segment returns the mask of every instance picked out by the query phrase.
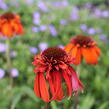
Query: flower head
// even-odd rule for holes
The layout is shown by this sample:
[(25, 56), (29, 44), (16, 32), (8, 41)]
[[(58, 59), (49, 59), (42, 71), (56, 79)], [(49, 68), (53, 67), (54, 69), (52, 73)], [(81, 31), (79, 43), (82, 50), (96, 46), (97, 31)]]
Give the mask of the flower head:
[(12, 68), (11, 71), (11, 75), (14, 79), (14, 77), (18, 77), (19, 73), (19, 72), (16, 68)]
[(20, 16), (12, 13), (10, 12), (6, 12), (8, 13), (5, 13), (1, 15), (0, 16), (0, 34), (3, 36), (5, 36), (9, 38), (13, 36), (14, 34), (18, 34), (19, 35), (24, 33), (23, 27), (20, 21)]
[(90, 37), (86, 36), (79, 35), (79, 36), (74, 37), (72, 38), (70, 43), (69, 44), (65, 46), (65, 51), (69, 53), (71, 53), (72, 56), (75, 57), (75, 65), (76, 65), (80, 64), (82, 57), (84, 57), (87, 63), (90, 64), (97, 64), (98, 62), (98, 57), (101, 53), (100, 49), (97, 47), (97, 45), (94, 40), (93, 41)]
[(5, 72), (1, 67), (0, 69), (0, 79), (1, 79), (5, 76)]
[[(78, 78), (75, 72), (75, 70), (69, 65), (73, 63), (73, 58), (66, 53), (63, 49), (55, 47), (52, 48), (49, 48), (45, 50), (40, 54), (34, 57), (33, 65), (38, 66), (34, 69), (35, 75), (36, 73), (36, 78), (34, 84), (34, 91), (36, 95), (37, 96), (42, 99), (46, 102), (51, 102), (49, 101), (55, 100), (59, 101), (63, 99), (66, 96), (71, 96), (73, 92), (76, 93), (77, 93), (79, 88), (83, 89), (83, 86), (81, 82)], [(65, 95), (64, 93), (62, 85), (62, 80), (65, 81), (66, 85), (66, 88), (67, 92)]]
[(0, 43), (0, 53), (5, 52), (7, 49), (7, 45), (3, 43)]

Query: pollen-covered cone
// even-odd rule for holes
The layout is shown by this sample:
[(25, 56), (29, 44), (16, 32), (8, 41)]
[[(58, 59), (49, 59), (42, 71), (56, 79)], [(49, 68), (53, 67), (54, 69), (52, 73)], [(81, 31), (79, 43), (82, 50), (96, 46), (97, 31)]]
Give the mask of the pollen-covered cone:
[(8, 13), (5, 13), (1, 15), (0, 16), (0, 36), (4, 36), (9, 38), (14, 36), (15, 35), (20, 35), (24, 33), (24, 30), (20, 20), (20, 16), (12, 13), (10, 12), (6, 12)]
[(84, 58), (88, 64), (92, 64), (94, 65), (98, 63), (98, 58), (100, 54), (101, 56), (101, 52), (100, 50), (95, 42), (96, 41), (93, 41), (90, 37), (86, 36), (79, 35), (79, 36), (74, 37), (72, 38), (70, 43), (65, 46), (65, 50), (66, 52), (71, 54), (75, 59), (75, 63), (73, 64), (77, 65), (80, 64), (82, 58)]
[[(77, 93), (79, 88), (82, 90), (83, 90), (83, 86), (81, 82), (78, 78), (75, 71), (70, 65), (71, 64), (73, 64), (73, 58), (66, 53), (63, 49), (55, 47), (51, 48), (49, 48), (45, 50), (40, 54), (34, 57), (34, 61), (31, 63), (36, 66), (34, 70), (36, 77), (34, 83), (34, 91), (36, 96), (42, 99), (46, 102), (51, 102), (49, 101), (55, 100), (59, 101), (63, 99), (66, 96), (71, 96), (73, 92), (74, 93)], [(65, 88), (63, 88), (62, 83), (65, 83), (66, 88), (65, 92), (64, 94), (64, 90)]]

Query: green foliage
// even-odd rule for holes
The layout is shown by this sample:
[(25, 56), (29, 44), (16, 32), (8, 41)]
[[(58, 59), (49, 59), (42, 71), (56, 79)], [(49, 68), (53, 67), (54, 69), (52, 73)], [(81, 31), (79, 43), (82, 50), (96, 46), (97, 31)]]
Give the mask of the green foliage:
[[(70, 38), (73, 36), (81, 34), (86, 35), (88, 35), (88, 33), (80, 29), (80, 25), (82, 24), (86, 24), (88, 28), (92, 28), (99, 29), (99, 28), (103, 31), (100, 33), (95, 33), (94, 35), (90, 36), (96, 41), (102, 52), (102, 56), (100, 57), (98, 65), (95, 66), (89, 65), (83, 60), (81, 64), (80, 73), (80, 78), (84, 85), (85, 89), (84, 93), (80, 93), (79, 96), (79, 100), (78, 109), (108, 109), (109, 107), (109, 60), (108, 62), (109, 54), (109, 45), (108, 41), (106, 44), (103, 40), (100, 40), (100, 35), (103, 34), (109, 36), (109, 17), (107, 18), (99, 18), (95, 17), (93, 13), (94, 13), (91, 9), (85, 8), (83, 7), (84, 3), (90, 2), (95, 5), (95, 3), (99, 5), (94, 8), (98, 8), (102, 10), (107, 10), (107, 6), (101, 3), (105, 0), (70, 0), (70, 3), (68, 7), (64, 8), (58, 8), (51, 6), (49, 0), (47, 3), (49, 8), (49, 12), (41, 12), (41, 25), (50, 25), (50, 24), (54, 25), (58, 33), (57, 36), (53, 37), (50, 33), (49, 29), (43, 32), (34, 32), (32, 31), (32, 27), (40, 27), (40, 25), (37, 25), (33, 24), (33, 13), (37, 11), (39, 12), (36, 2), (31, 6), (30, 5), (26, 5), (24, 1), (19, 0), (20, 2), (20, 7), (18, 8), (11, 6), (8, 0), (5, 1), (7, 2), (9, 6), (8, 10), (0, 10), (0, 13), (4, 13), (4, 12), (9, 10), (19, 14), (20, 15), (25, 29), (25, 33), (23, 36), (19, 36), (15, 37), (10, 40), (11, 46), (11, 50), (13, 50), (17, 52), (17, 56), (15, 57), (11, 57), (13, 68), (17, 68), (19, 71), (19, 76), (15, 78), (14, 79), (14, 84), (12, 90), (12, 95), (13, 93), (12, 100), (11, 109), (43, 109), (45, 104), (43, 101), (36, 97), (33, 90), (35, 75), (33, 70), (34, 68), (32, 65), (32, 60), (35, 55), (30, 52), (29, 48), (33, 46), (37, 48), (39, 54), (40, 50), (39, 43), (42, 42), (47, 43), (49, 47), (57, 46), (62, 45), (64, 46), (69, 43)], [(8, 73), (6, 73), (5, 77), (1, 79), (0, 80), (0, 109), (8, 109), (10, 101), (10, 94), (9, 89), (10, 91), (9, 82), (9, 77)], [(73, 108), (75, 101), (75, 96), (70, 99), (66, 98), (59, 102), (53, 101), (50, 104), (50, 108), (53, 109), (73, 109)], [(73, 8), (75, 3), (79, 8), (79, 14), (80, 18), (77, 20), (73, 21), (69, 18), (72, 10), (72, 6)], [(0, 68), (2, 68), (7, 72), (8, 72), (5, 56), (5, 53), (0, 53)], [(68, 21), (68, 24), (64, 25), (60, 25), (60, 20), (61, 20), (64, 19)], [(5, 43), (5, 40), (0, 40), (0, 43)], [(77, 69), (77, 66), (72, 65)], [(107, 42), (108, 38), (108, 36), (106, 40)]]

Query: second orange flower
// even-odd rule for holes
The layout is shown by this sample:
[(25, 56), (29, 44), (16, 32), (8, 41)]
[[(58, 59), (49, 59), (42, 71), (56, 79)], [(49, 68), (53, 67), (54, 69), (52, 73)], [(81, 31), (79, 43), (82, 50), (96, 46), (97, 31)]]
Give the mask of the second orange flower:
[(101, 52), (94, 40), (93, 41), (90, 37), (86, 36), (78, 35), (80, 36), (76, 36), (72, 38), (70, 43), (67, 45), (65, 47), (66, 52), (70, 53), (74, 58), (75, 56), (75, 65), (81, 64), (80, 63), (82, 58), (84, 58), (88, 64), (94, 64), (94, 65), (98, 63), (98, 56), (101, 55)]

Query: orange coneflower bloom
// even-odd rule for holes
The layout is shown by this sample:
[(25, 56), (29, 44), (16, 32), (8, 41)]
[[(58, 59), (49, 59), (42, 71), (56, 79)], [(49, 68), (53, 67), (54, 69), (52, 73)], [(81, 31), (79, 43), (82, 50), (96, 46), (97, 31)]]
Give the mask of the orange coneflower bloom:
[(97, 45), (94, 40), (93, 41), (90, 37), (86, 36), (79, 35), (79, 36), (74, 37), (72, 38), (70, 43), (69, 44), (65, 46), (65, 51), (69, 53), (74, 57), (75, 57), (75, 63), (73, 64), (77, 65), (80, 64), (82, 57), (84, 57), (87, 63), (90, 64), (94, 64), (94, 65), (98, 63), (98, 56), (101, 55), (101, 51), (100, 50), (97, 46)]
[[(76, 93), (77, 93), (79, 88), (82, 89), (83, 89), (83, 86), (81, 82), (78, 78), (76, 74), (74, 69), (69, 65), (72, 63), (73, 63), (73, 59), (62, 49), (61, 48), (53, 47), (54, 48), (49, 48), (45, 50), (40, 54), (34, 57), (34, 62), (32, 64), (36, 66), (37, 66), (34, 71), (36, 74), (36, 78), (34, 84), (34, 91), (37, 97), (41, 98), (42, 99), (46, 102), (51, 102), (49, 101), (55, 100), (59, 101), (62, 100), (65, 96), (71, 96), (73, 92)], [(67, 90), (67, 92), (65, 95), (64, 93), (62, 85), (62, 81), (65, 81)]]
[(10, 12), (6, 12), (8, 13), (5, 13), (1, 15), (0, 16), (0, 35), (5, 36), (9, 38), (13, 36), (14, 34), (18, 34), (19, 35), (24, 33), (23, 27), (20, 21), (20, 16), (12, 13)]

